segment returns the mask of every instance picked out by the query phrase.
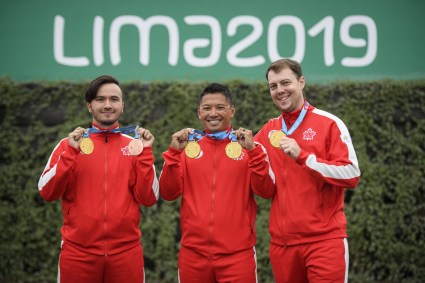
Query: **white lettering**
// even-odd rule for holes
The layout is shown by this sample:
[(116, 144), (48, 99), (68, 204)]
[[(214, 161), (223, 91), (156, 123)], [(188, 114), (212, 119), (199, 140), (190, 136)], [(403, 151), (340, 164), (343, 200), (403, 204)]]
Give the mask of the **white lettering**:
[(253, 57), (243, 58), (238, 57), (239, 53), (248, 48), (260, 38), (263, 32), (263, 27), (262, 23), (258, 18), (251, 16), (237, 16), (230, 21), (227, 27), (227, 34), (230, 36), (234, 36), (239, 26), (244, 25), (251, 25), (253, 28), (252, 32), (246, 37), (237, 43), (230, 47), (227, 53), (227, 60), (229, 63), (231, 65), (239, 67), (250, 67), (257, 66), (261, 65), (265, 63), (265, 59), (263, 56), (259, 55)]
[[(121, 29), (125, 26), (133, 26), (137, 28), (139, 39), (139, 61), (141, 65), (148, 66), (152, 55), (150, 53), (151, 29), (155, 26), (165, 27), (168, 33), (169, 45), (168, 62), (169, 66), (176, 66), (179, 60), (179, 29), (175, 20), (171, 17), (159, 15), (152, 16), (144, 20), (138, 16), (122, 15), (112, 20), (109, 31), (109, 43), (110, 61), (113, 66), (121, 63), (120, 38)], [(271, 19), (268, 26), (267, 35), (267, 57), (272, 61), (285, 57), (302, 62), (306, 51), (306, 35), (303, 21), (296, 16), (280, 15)], [(185, 62), (189, 65), (195, 67), (210, 67), (219, 64), (221, 56), (223, 38), (219, 20), (214, 17), (206, 15), (189, 15), (184, 17), (184, 22), (190, 26), (205, 26), (210, 30), (205, 33), (210, 36), (185, 39), (183, 46), (183, 54)], [(370, 17), (362, 15), (352, 15), (344, 18), (341, 23), (339, 31), (340, 43), (349, 48), (365, 48), (364, 56), (356, 57), (342, 57), (341, 65), (345, 67), (363, 67), (372, 64), (376, 58), (378, 50), (378, 39), (376, 23)], [(229, 47), (226, 53), (226, 61), (229, 65), (237, 67), (253, 67), (263, 65), (266, 61), (265, 56), (258, 54), (244, 58), (242, 54), (249, 48), (253, 49), (254, 44), (258, 45), (264, 31), (262, 22), (258, 17), (247, 15), (241, 15), (233, 18), (228, 21), (225, 40), (236, 36), (241, 27), (252, 28), (252, 31)], [(75, 67), (85, 67), (90, 65), (89, 57), (83, 56), (77, 56), (73, 57), (65, 55), (65, 18), (57, 14), (54, 19), (53, 54), (55, 61), (59, 64)], [(325, 66), (335, 66), (335, 19), (331, 16), (326, 16), (311, 27), (308, 31), (309, 37), (316, 37), (323, 32), (323, 56)], [(105, 64), (104, 46), (105, 36), (108, 32), (105, 28), (105, 19), (101, 16), (94, 16), (92, 41), (93, 63), (97, 67)], [(295, 36), (282, 36), (279, 41), (279, 29), (285, 26), (294, 29)], [(366, 31), (363, 36), (354, 37), (350, 35), (350, 30), (355, 25), (357, 30), (364, 27)], [(292, 52), (288, 48), (288, 43), (295, 42), (292, 56), (285, 56)], [(209, 55), (203, 57), (198, 55), (202, 50)]]
[(64, 65), (76, 67), (82, 67), (87, 66), (91, 63), (87, 57), (66, 57), (64, 54), (64, 32), (65, 20), (61, 15), (56, 15), (54, 21), (54, 36), (53, 34), (54, 42), (54, 58), (57, 63)]
[[(268, 32), (268, 54), (271, 61), (277, 60), (283, 57), (286, 57), (297, 61), (301, 63), (304, 57), (305, 51), (305, 30), (303, 22), (297, 17), (293, 16), (278, 16), (273, 18), (270, 22)], [(280, 56), (278, 49), (278, 30), (281, 25), (289, 25), (293, 27), (295, 31), (295, 50), (293, 56)]]
[[(191, 39), (187, 40), (184, 44), (184, 56), (187, 63), (193, 66), (200, 67), (207, 67), (215, 65), (219, 60), (221, 52), (222, 40), (221, 34), (221, 30), (220, 25), (217, 19), (211, 16), (186, 16), (184, 19), (187, 24), (192, 25), (196, 25), (201, 24), (210, 26), (211, 32), (211, 40), (204, 38), (199, 38)], [(208, 46), (211, 45), (211, 52), (209, 56), (204, 58), (195, 57), (194, 50), (198, 48), (203, 48)]]
[(334, 64), (335, 63), (334, 52), (334, 43), (333, 39), (334, 33), (334, 18), (330, 16), (327, 16), (320, 21), (315, 25), (308, 31), (309, 35), (313, 37), (317, 36), (323, 29), (324, 33), (323, 48), (325, 65), (330, 66)]
[(95, 66), (99, 66), (103, 65), (104, 61), (104, 57), (103, 38), (104, 20), (101, 16), (96, 16), (94, 21), (93, 34), (93, 56)]
[(125, 25), (133, 25), (137, 27), (139, 32), (139, 42), (140, 46), (139, 59), (140, 63), (146, 67), (149, 63), (150, 31), (153, 25), (163, 25), (167, 28), (169, 35), (169, 52), (168, 63), (174, 67), (178, 61), (179, 37), (179, 33), (176, 22), (171, 18), (167, 16), (153, 16), (145, 20), (136, 16), (119, 16), (112, 22), (110, 30), (110, 51), (111, 61), (113, 65), (118, 65), (121, 61), (119, 38), (121, 28)]
[[(367, 46), (367, 50), (365, 56), (361, 58), (351, 57), (346, 57), (342, 59), (341, 64), (348, 67), (361, 67), (370, 65), (374, 61), (376, 57), (377, 51), (377, 30), (376, 26), (374, 22), (370, 17), (361, 15), (352, 15), (354, 16), (349, 16), (343, 19), (340, 30), (340, 36), (342, 43), (349, 47), (363, 47)], [(350, 36), (349, 31), (352, 26), (357, 24), (366, 26), (367, 31), (367, 35), (368, 41), (362, 38), (354, 38)]]

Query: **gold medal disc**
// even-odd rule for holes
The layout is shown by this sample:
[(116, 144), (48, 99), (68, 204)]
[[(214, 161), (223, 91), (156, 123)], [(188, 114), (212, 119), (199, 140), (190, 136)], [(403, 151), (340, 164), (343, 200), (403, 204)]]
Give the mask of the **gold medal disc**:
[(270, 142), (273, 146), (278, 148), (281, 139), (286, 136), (281, 130), (277, 130), (273, 132), (269, 138)]
[(79, 145), (80, 149), (82, 153), (87, 154), (87, 155), (92, 153), (94, 149), (94, 145), (93, 141), (89, 138), (82, 138), (82, 139)]
[(231, 142), (226, 146), (225, 150), (226, 154), (229, 158), (235, 159), (239, 157), (242, 153), (242, 146), (237, 142)]
[(139, 139), (132, 139), (134, 140), (130, 141), (129, 146), (128, 144), (129, 151), (131, 155), (136, 156), (141, 154), (144, 148), (143, 142)]
[(199, 156), (201, 149), (198, 143), (194, 141), (189, 141), (186, 146), (185, 149), (185, 154), (190, 158), (195, 158)]

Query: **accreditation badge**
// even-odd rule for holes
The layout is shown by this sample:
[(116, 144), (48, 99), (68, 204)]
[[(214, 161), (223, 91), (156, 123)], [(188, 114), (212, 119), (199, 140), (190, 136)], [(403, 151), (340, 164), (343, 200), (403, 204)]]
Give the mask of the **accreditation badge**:
[(87, 155), (88, 155), (92, 153), (94, 149), (94, 144), (92, 140), (88, 137), (83, 137), (79, 145), (81, 152)]
[(280, 146), (279, 144), (281, 139), (287, 135), (280, 130), (276, 130), (271, 134), (269, 138), (270, 142), (273, 146), (278, 148)]
[(142, 152), (144, 148), (143, 142), (139, 139), (133, 138), (135, 139), (131, 140), (128, 146), (129, 151), (131, 155), (136, 156), (140, 155)]
[(185, 152), (186, 156), (187, 156), (190, 158), (195, 158), (199, 156), (201, 149), (199, 144), (195, 141), (188, 141), (187, 145), (186, 143)]
[(233, 141), (226, 145), (226, 146), (225, 150), (226, 154), (229, 158), (234, 159), (239, 158), (242, 153), (242, 146), (237, 142), (236, 142)]

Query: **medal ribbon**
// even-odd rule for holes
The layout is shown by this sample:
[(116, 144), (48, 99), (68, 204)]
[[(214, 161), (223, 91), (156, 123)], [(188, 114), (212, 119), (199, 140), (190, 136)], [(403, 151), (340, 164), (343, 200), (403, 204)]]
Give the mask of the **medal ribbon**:
[(204, 134), (208, 137), (213, 138), (211, 139), (222, 140), (227, 138), (231, 139), (232, 132), (233, 130), (231, 129), (227, 131), (217, 132), (218, 133)]
[(200, 140), (206, 136), (207, 137), (217, 140), (223, 140), (227, 138), (231, 139), (233, 141), (237, 141), (236, 136), (233, 132), (233, 130), (231, 129), (227, 131), (225, 131), (214, 133), (208, 134), (199, 130), (195, 129), (194, 130), (194, 134), (189, 134), (188, 139), (188, 141)]
[(232, 142), (237, 142), (237, 140), (236, 136), (233, 131), (232, 131), (229, 136), (229, 140), (230, 138)]
[(129, 134), (133, 132), (135, 132), (135, 138), (139, 138), (138, 129), (139, 126), (135, 126), (131, 125), (133, 126), (122, 127), (111, 130), (102, 130), (95, 128), (87, 128), (83, 135), (84, 138), (88, 138), (90, 135), (90, 133), (118, 133)]
[(309, 105), (307, 101), (305, 101), (304, 105), (297, 119), (293, 125), (288, 131), (286, 124), (282, 116), (282, 132), (283, 132), (288, 136), (290, 135), (296, 130), (303, 120), (307, 112), (308, 106)]
[(204, 136), (203, 132), (199, 130), (195, 129), (194, 128), (194, 132), (193, 134), (189, 134), (188, 139), (188, 141), (193, 141), (202, 139)]

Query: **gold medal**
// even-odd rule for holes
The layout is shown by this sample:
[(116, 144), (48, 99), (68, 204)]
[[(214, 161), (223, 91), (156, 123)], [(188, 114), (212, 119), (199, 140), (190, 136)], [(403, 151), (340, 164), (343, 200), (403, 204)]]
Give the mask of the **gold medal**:
[(134, 140), (130, 141), (129, 146), (128, 144), (129, 151), (131, 155), (136, 156), (141, 154), (144, 148), (143, 142), (139, 139), (132, 139)]
[(233, 141), (228, 144), (227, 145), (225, 149), (226, 155), (230, 158), (235, 159), (239, 157), (242, 153), (242, 146), (237, 142), (233, 142)]
[(94, 145), (93, 141), (89, 138), (83, 137), (79, 145), (80, 149), (82, 153), (87, 154), (87, 155), (92, 153), (94, 149)]
[(281, 130), (277, 130), (273, 132), (269, 138), (270, 142), (273, 146), (278, 148), (280, 146), (279, 144), (281, 139), (286, 136)]
[(185, 148), (185, 152), (188, 157), (191, 158), (195, 158), (199, 156), (201, 150), (200, 146), (197, 142), (193, 141), (189, 141), (186, 146)]

